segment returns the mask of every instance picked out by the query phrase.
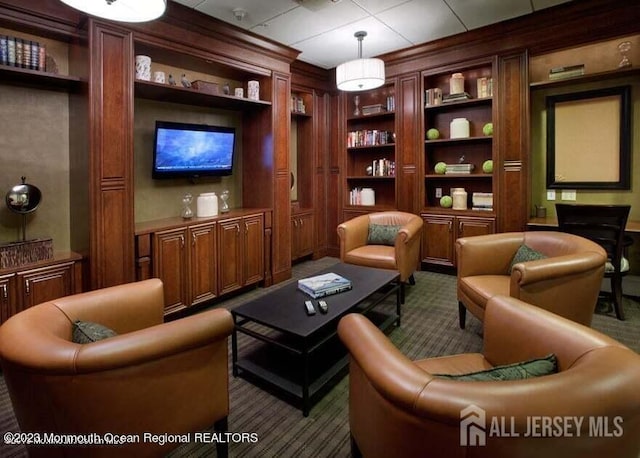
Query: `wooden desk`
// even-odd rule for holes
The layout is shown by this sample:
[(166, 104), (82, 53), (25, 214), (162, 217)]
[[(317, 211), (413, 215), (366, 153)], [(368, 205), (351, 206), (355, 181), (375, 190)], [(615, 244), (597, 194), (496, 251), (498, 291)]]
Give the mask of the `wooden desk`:
[[(527, 225), (527, 229), (542, 230), (546, 229), (553, 230), (557, 229), (558, 225), (557, 218), (553, 217), (549, 217), (545, 218), (532, 218), (528, 221)], [(628, 220), (625, 228), (625, 232), (630, 233), (640, 233), (640, 221)]]

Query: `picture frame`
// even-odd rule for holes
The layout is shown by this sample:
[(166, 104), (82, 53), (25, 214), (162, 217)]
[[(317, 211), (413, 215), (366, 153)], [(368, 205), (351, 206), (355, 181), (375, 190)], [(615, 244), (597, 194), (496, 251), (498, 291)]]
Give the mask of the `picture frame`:
[(546, 184), (548, 189), (630, 189), (631, 183), (630, 161), (631, 157), (631, 85), (627, 85), (548, 96), (546, 98), (547, 128), (546, 145), (547, 165)]

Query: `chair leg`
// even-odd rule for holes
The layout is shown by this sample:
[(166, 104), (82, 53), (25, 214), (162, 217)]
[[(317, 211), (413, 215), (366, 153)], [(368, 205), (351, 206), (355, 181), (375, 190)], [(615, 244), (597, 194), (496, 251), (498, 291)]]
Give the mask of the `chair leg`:
[(408, 283), (411, 285), (415, 285), (416, 283), (415, 279), (414, 274), (411, 274), (408, 279)]
[(465, 329), (466, 319), (466, 308), (463, 303), (460, 301), (458, 302), (459, 316), (459, 325), (461, 329)]
[[(228, 458), (228, 443), (224, 437), (224, 440), (216, 442), (217, 458)], [(214, 428), (215, 432), (220, 433), (226, 433), (228, 430), (228, 419), (229, 418), (225, 417), (214, 423)]]
[(622, 299), (622, 276), (611, 276), (612, 303), (613, 302), (617, 318), (620, 320), (625, 320)]
[(404, 305), (405, 301), (405, 282), (400, 282), (400, 301), (401, 305)]
[(362, 458), (362, 454), (353, 436), (350, 433), (351, 458)]

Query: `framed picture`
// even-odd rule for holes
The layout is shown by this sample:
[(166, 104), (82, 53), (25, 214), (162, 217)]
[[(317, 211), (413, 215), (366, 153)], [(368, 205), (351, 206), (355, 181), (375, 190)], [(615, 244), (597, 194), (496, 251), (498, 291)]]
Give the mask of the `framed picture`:
[(547, 189), (630, 189), (631, 181), (630, 161), (631, 127), (631, 89), (628, 85), (550, 96), (546, 97), (547, 121)]

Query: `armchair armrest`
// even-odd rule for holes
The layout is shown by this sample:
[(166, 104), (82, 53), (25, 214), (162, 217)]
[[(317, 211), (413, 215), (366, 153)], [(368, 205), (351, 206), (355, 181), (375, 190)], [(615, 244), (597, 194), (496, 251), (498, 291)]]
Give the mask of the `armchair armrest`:
[(456, 250), (457, 270), (459, 278), (478, 275), (507, 275), (508, 269), (515, 254), (519, 247), (523, 242), (523, 233), (500, 233), (487, 235), (464, 238), (460, 238), (456, 240)]
[(340, 253), (341, 259), (344, 259), (344, 255), (355, 248), (366, 245), (367, 241), (369, 226), (369, 215), (362, 215), (339, 224), (337, 230), (340, 241)]
[(384, 334), (364, 316), (359, 314), (348, 314), (340, 320), (338, 327), (338, 335), (351, 354), (352, 362), (358, 365), (378, 392), (394, 404), (399, 404), (408, 410), (412, 410), (416, 399), (433, 377), (415, 365), (412, 361), (402, 354)]
[(518, 263), (513, 266), (511, 276), (511, 281), (512, 287), (516, 284), (522, 286), (529, 285), (534, 283), (551, 279), (557, 279), (562, 282), (562, 277), (565, 277), (590, 271), (596, 271), (601, 268), (604, 273), (604, 265), (605, 259), (599, 254), (595, 252), (587, 252), (553, 257), (522, 263)]
[(225, 309), (215, 309), (173, 321), (161, 324), (148, 328), (116, 336), (89, 344), (81, 345), (77, 352), (75, 363), (75, 372), (80, 373), (86, 373), (104, 370), (110, 370), (157, 361), (180, 353), (208, 345), (218, 341), (224, 341), (226, 349), (226, 340), (233, 330), (234, 324), (230, 312)]

